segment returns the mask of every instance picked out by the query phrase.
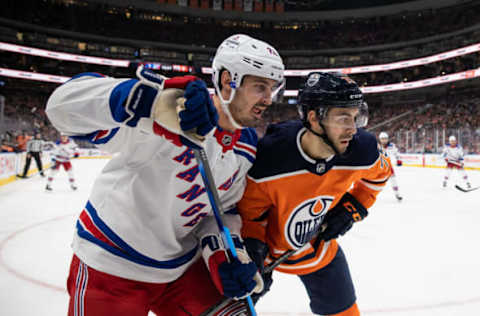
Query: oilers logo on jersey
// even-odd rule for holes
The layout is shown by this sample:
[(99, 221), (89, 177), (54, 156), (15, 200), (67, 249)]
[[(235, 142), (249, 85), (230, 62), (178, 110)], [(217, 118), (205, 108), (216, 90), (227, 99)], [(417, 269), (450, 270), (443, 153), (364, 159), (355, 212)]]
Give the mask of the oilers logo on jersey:
[(320, 196), (301, 202), (291, 213), (285, 225), (285, 236), (290, 245), (294, 248), (301, 248), (305, 243), (309, 242), (312, 238), (319, 230), (324, 217), (327, 211), (330, 207), (334, 199), (334, 196)]

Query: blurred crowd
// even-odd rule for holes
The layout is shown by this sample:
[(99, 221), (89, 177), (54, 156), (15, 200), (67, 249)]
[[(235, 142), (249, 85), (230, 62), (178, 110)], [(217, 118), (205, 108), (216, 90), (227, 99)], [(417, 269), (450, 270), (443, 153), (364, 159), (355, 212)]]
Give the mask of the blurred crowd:
[[(433, 153), (440, 151), (450, 135), (455, 135), (460, 141), (466, 153), (475, 154), (480, 154), (480, 98), (476, 96), (451, 96), (435, 103), (423, 104), (383, 105), (370, 110), (370, 127), (382, 125), (374, 129), (375, 132), (386, 131), (397, 144), (401, 152)], [(380, 124), (391, 119), (391, 123)], [(396, 119), (395, 118), (403, 114), (407, 114)]]
[(114, 6), (102, 3), (47, 1), (5, 0), (2, 4), (3, 17), (29, 23), (71, 31), (88, 33), (112, 37), (146, 40), (150, 41), (210, 47), (217, 47), (220, 39), (239, 33), (247, 33), (253, 36), (274, 43), (279, 50), (318, 49), (356, 47), (402, 42), (436, 35), (464, 29), (475, 24), (480, 13), (480, 3), (476, 2), (472, 5), (461, 5), (439, 9), (431, 9), (409, 13), (404, 13), (391, 16), (382, 16), (359, 19), (308, 21), (301, 19), (287, 22), (228, 20), (205, 16), (196, 17), (180, 14), (165, 13), (139, 8)]
[[(473, 154), (480, 154), (480, 97), (473, 95), (453, 95), (432, 103), (408, 103), (391, 105), (374, 103), (369, 105), (369, 124), (366, 128), (377, 135), (382, 131), (386, 131), (390, 138), (398, 147), (400, 152), (419, 153), (436, 153), (441, 152), (450, 135), (454, 135), (458, 138), (466, 153)], [(256, 129), (260, 137), (265, 133), (268, 124), (290, 119), (298, 119), (298, 114), (296, 105), (276, 104), (266, 112), (266, 123)]]
[[(473, 95), (452, 95), (431, 103), (410, 103), (390, 105), (373, 103), (369, 105), (369, 124), (366, 128), (377, 134), (381, 131), (386, 131), (402, 152), (411, 152), (428, 153), (441, 151), (449, 135), (455, 134), (467, 153), (480, 154), (480, 97)], [(47, 96), (39, 94), (17, 91), (5, 95), (5, 115), (0, 134), (2, 142), (2, 151), (24, 151), (27, 140), (37, 133), (41, 133), (43, 140), (56, 141), (60, 135), (50, 123), (44, 112)], [(298, 114), (296, 105), (277, 103), (272, 105), (265, 114), (265, 123), (256, 129), (260, 137), (264, 134), (268, 124), (298, 118)], [(80, 143), (81, 147), (93, 147), (89, 144)]]
[[(11, 79), (1, 79), (6, 81), (5, 87), (0, 90), (0, 95), (3, 95), (4, 101), (3, 116), (0, 112), (0, 130), (1, 152), (21, 152), (26, 150), (26, 142), (38, 133), (41, 134), (41, 139), (47, 141), (57, 141), (60, 137), (58, 131), (52, 126), (47, 117), (45, 112), (45, 108), (48, 97), (53, 90), (58, 85), (54, 84), (33, 82), (25, 80)], [(94, 147), (89, 144), (82, 142), (79, 144), (87, 148)]]

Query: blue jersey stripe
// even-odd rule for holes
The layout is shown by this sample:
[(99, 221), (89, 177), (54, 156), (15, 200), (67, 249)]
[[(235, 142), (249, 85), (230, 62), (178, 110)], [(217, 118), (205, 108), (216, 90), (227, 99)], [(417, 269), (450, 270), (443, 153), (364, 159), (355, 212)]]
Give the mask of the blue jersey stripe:
[(83, 135), (81, 135), (71, 136), (72, 139), (87, 141), (94, 144), (104, 144), (106, 143), (115, 136), (119, 129), (118, 127), (109, 131), (108, 135), (104, 137), (95, 140), (95, 138), (100, 131), (96, 131), (89, 134)]
[(105, 76), (99, 73), (93, 72), (84, 72), (86, 73), (81, 73), (73, 76), (68, 80), (62, 84), (68, 83), (70, 81), (77, 79), (81, 77), (90, 77), (101, 78), (105, 77)]
[(256, 148), (257, 146), (258, 141), (258, 137), (256, 133), (255, 129), (251, 128), (245, 128), (241, 130), (241, 135), (239, 139), (239, 142), (245, 143)]
[(99, 230), (113, 242), (120, 247), (120, 249), (113, 247), (98, 239), (88, 232), (77, 222), (78, 235), (83, 238), (86, 239), (113, 254), (138, 264), (156, 268), (167, 269), (174, 269), (192, 260), (196, 254), (198, 247), (194, 248), (182, 256), (174, 259), (163, 261), (159, 261), (146, 256), (140, 253), (131, 247), (109, 228), (103, 220), (98, 216), (97, 212), (90, 202), (87, 202), (86, 209), (92, 220)]
[(127, 99), (132, 88), (138, 81), (137, 79), (130, 79), (119, 84), (113, 89), (110, 95), (109, 104), (112, 116), (115, 121), (119, 122), (123, 122), (131, 116), (125, 111), (125, 103)]
[(235, 154), (245, 157), (247, 160), (253, 164), (255, 160), (255, 158), (254, 156), (250, 154), (245, 151), (236, 149), (234, 147), (234, 150), (233, 150)]

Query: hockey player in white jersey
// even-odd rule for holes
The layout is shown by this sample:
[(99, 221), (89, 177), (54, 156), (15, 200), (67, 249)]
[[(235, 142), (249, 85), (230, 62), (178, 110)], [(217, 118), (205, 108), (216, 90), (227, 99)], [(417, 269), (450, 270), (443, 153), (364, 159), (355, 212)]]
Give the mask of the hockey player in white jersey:
[[(92, 73), (78, 75), (54, 91), (47, 104), (47, 115), (57, 129), (75, 137), (86, 139), (117, 155), (107, 164), (95, 182), (89, 199), (77, 222), (73, 243), (73, 255), (67, 287), (70, 298), (68, 315), (87, 315), (146, 316), (150, 310), (158, 316), (199, 315), (223, 296), (238, 298), (262, 290), (263, 282), (255, 266), (244, 249), (240, 234), (241, 220), (234, 207), (244, 192), (246, 174), (255, 158), (257, 138), (253, 127), (259, 123), (283, 77), (284, 66), (276, 50), (266, 43), (244, 35), (228, 37), (219, 47), (213, 62), (213, 78), (217, 92), (212, 103), (204, 82), (193, 76), (177, 77), (169, 79), (139, 68), (136, 79), (115, 79)], [(226, 212), (223, 219), (232, 233), (240, 260), (228, 261), (192, 149), (202, 145), (206, 151), (221, 201)], [(186, 100), (177, 117), (176, 103), (182, 95)]]
[(391, 175), (389, 180), (392, 185), (392, 188), (396, 197), (398, 201), (402, 201), (403, 197), (400, 195), (399, 190), (398, 184), (394, 170), (393, 164), (399, 165), (398, 153), (398, 149), (394, 143), (389, 141), (389, 137), (386, 132), (382, 132), (378, 135), (380, 146), (380, 150), (390, 159), (391, 163)]
[(47, 179), (47, 183), (45, 189), (48, 191), (53, 191), (52, 183), (56, 175), (62, 166), (68, 174), (68, 178), (70, 186), (72, 190), (76, 190), (77, 188), (75, 181), (71, 160), (72, 157), (78, 157), (78, 147), (73, 140), (72, 140), (66, 135), (62, 133), (60, 137), (60, 140), (55, 143), (51, 143), (52, 147), (51, 155), (53, 163), (50, 173)]
[(446, 172), (442, 186), (447, 188), (447, 184), (451, 174), (452, 170), (455, 169), (461, 174), (463, 180), (468, 188), (470, 189), (471, 185), (468, 180), (468, 177), (464, 168), (464, 157), (463, 148), (458, 144), (455, 136), (451, 135), (449, 138), (449, 143), (443, 148), (442, 156), (445, 160), (446, 164)]

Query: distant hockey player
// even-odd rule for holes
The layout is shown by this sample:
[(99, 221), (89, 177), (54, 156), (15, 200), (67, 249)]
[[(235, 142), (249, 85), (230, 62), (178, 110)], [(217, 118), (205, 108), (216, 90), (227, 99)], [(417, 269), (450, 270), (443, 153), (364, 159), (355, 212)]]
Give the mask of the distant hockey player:
[(52, 183), (56, 175), (62, 166), (68, 174), (69, 183), (72, 190), (77, 190), (71, 160), (72, 157), (78, 157), (78, 148), (74, 141), (64, 134), (61, 133), (60, 140), (56, 142), (51, 153), (53, 164), (49, 175), (47, 179), (47, 184), (45, 188), (48, 191), (53, 191)]
[(378, 137), (381, 150), (384, 154), (391, 162), (390, 167), (391, 165), (391, 175), (389, 180), (392, 185), (393, 190), (396, 197), (398, 201), (402, 201), (403, 197), (400, 195), (399, 190), (398, 184), (394, 170), (393, 164), (400, 165), (398, 157), (398, 150), (395, 144), (389, 141), (389, 135), (385, 132), (381, 132)]
[[(74, 254), (67, 283), (70, 302), (68, 315), (85, 315), (146, 316), (150, 310), (158, 316), (199, 315), (224, 296), (238, 298), (263, 290), (263, 283), (256, 266), (247, 255), (240, 237), (241, 220), (235, 207), (245, 188), (245, 177), (255, 158), (257, 137), (253, 128), (262, 121), (262, 116), (283, 80), (284, 65), (276, 50), (268, 44), (245, 35), (234, 35), (225, 40), (219, 47), (213, 61), (213, 78), (217, 93), (212, 103), (205, 83), (194, 76), (167, 78), (139, 67), (135, 79), (116, 79), (89, 72), (76, 76), (56, 90), (48, 101), (47, 114), (56, 128), (70, 135), (89, 140), (105, 150), (116, 153), (97, 178), (88, 201), (78, 220), (73, 242)], [(226, 212), (223, 219), (233, 236), (239, 259), (227, 260), (226, 247), (221, 240), (193, 151), (194, 146), (204, 146), (210, 163), (220, 199)]]
[(468, 180), (468, 177), (464, 168), (464, 157), (463, 148), (458, 144), (455, 136), (451, 135), (449, 138), (449, 143), (443, 148), (442, 156), (445, 160), (446, 164), (446, 172), (443, 183), (443, 187), (447, 187), (447, 183), (451, 174), (452, 170), (455, 169), (460, 173), (468, 189), (472, 187)]
[[(363, 220), (390, 176), (390, 166), (384, 155), (379, 153), (375, 136), (361, 129), (368, 122), (368, 110), (358, 85), (346, 75), (315, 72), (309, 74), (304, 86), (299, 93), (298, 102), (301, 121), (290, 121), (268, 126), (265, 137), (258, 142), (257, 159), (248, 174), (246, 190), (238, 208), (243, 220), (242, 234), (251, 258), (263, 269), (263, 263), (268, 264), (287, 251), (293, 249), (296, 253), (277, 267), (277, 271), (298, 275), (310, 298), (310, 308), (314, 314), (347, 316), (359, 315), (354, 288), (345, 255), (335, 239), (347, 232), (355, 222)], [(264, 275), (265, 292), (271, 283), (271, 276)]]

